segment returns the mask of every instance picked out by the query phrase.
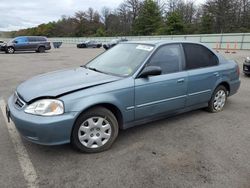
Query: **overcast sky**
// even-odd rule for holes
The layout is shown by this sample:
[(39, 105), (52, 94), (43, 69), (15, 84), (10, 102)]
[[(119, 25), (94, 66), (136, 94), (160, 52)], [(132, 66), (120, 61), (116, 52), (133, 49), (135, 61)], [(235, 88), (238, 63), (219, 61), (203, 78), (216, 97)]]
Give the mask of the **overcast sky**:
[[(23, 28), (33, 27), (38, 25), (42, 23), (46, 23), (50, 21), (55, 21), (59, 19), (63, 15), (72, 16), (76, 11), (81, 10), (86, 10), (91, 7), (99, 11), (104, 7), (116, 8), (124, 0), (0, 0), (0, 31), (6, 31), (17, 30)], [(205, 0), (203, 0), (195, 0), (201, 2)]]

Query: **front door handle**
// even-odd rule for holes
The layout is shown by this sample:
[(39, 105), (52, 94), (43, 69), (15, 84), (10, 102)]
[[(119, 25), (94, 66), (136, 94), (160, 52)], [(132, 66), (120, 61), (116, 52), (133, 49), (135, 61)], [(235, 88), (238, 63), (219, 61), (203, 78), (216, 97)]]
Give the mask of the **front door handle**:
[(177, 80), (177, 83), (184, 83), (185, 80), (184, 79), (181, 79)]

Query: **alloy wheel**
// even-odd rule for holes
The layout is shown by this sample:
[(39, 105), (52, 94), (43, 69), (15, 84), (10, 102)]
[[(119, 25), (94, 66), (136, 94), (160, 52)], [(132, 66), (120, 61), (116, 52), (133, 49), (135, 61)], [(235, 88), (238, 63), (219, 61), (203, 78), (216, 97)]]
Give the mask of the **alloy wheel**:
[(216, 94), (215, 95), (213, 103), (214, 109), (217, 111), (221, 111), (223, 108), (225, 104), (226, 100), (226, 94), (224, 90), (218, 90)]
[(14, 54), (14, 49), (12, 47), (7, 49), (8, 53), (12, 54), (13, 52)]

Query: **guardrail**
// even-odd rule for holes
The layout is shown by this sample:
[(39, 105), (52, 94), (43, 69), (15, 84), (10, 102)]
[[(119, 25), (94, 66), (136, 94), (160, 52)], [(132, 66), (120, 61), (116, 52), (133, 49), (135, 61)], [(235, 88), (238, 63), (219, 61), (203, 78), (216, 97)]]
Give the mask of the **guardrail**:
[(199, 42), (203, 43), (207, 45), (212, 48), (221, 49), (243, 50), (250, 50), (250, 33), (231, 33), (229, 34), (208, 34), (186, 35), (171, 35), (149, 36), (138, 36), (106, 37), (62, 37), (50, 38), (48, 39), (52, 42), (62, 42), (68, 44), (75, 44), (88, 40), (95, 40), (99, 42), (105, 43), (110, 41), (113, 39), (121, 38), (125, 38), (131, 41), (136, 41), (157, 40), (183, 40)]

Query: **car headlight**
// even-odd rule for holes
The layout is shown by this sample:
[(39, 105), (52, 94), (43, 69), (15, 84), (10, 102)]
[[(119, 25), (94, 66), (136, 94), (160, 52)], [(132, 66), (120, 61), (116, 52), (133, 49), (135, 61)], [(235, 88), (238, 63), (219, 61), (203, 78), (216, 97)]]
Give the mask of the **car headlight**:
[(44, 100), (39, 100), (33, 103), (26, 107), (25, 112), (31, 114), (45, 116), (51, 116), (60, 115), (64, 113), (64, 106), (62, 101), (53, 99), (42, 99)]

